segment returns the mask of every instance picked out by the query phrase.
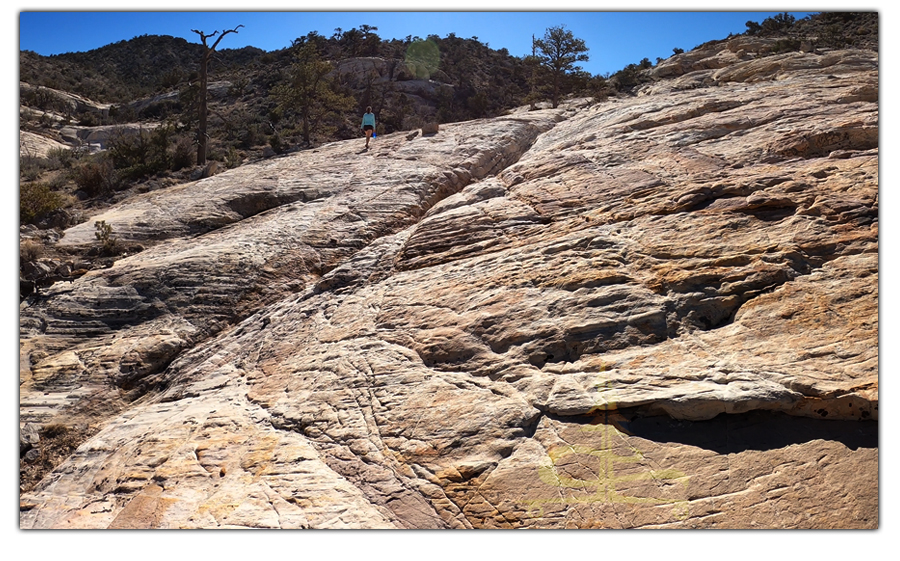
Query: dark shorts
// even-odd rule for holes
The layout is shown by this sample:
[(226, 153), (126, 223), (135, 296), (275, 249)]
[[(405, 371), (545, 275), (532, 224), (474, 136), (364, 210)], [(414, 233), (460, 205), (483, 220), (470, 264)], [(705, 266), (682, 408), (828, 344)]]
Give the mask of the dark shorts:
[(362, 127), (364, 131), (373, 131), (374, 129), (374, 127), (370, 125), (366, 125)]

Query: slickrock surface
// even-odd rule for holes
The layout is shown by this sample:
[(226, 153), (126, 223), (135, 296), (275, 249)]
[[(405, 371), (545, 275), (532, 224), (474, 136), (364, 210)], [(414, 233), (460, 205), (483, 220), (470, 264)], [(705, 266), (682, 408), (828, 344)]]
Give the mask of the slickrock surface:
[(131, 199), (67, 231), (60, 244), (94, 244), (94, 220), (105, 220), (119, 239), (146, 244), (147, 249), (69, 283), (58, 283), (21, 306), (20, 422), (25, 436), (39, 426), (63, 425), (90, 435), (70, 457), (20, 497), (21, 528), (876, 528), (878, 524), (878, 59), (872, 52), (791, 53), (758, 59), (724, 44), (704, 60), (688, 59), (638, 96), (595, 104), (577, 100), (556, 110), (518, 111), (497, 119), (442, 125), (436, 135), (387, 134), (362, 153), (362, 141), (339, 142)]
[(20, 131), (20, 156), (29, 157), (45, 157), (54, 150), (63, 149), (69, 149), (68, 145), (62, 143), (27, 131)]

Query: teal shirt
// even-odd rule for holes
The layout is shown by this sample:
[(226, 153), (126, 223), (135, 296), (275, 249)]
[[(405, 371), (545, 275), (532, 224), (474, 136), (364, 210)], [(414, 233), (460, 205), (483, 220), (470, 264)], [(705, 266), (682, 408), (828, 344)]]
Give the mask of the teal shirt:
[(375, 115), (372, 113), (365, 113), (363, 117), (362, 122), (361, 128), (367, 125), (371, 125), (371, 126), (375, 127)]

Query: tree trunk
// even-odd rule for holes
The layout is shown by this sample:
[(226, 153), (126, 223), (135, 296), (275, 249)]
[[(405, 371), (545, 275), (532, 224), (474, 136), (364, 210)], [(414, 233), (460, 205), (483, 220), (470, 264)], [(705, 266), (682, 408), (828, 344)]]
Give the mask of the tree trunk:
[(208, 137), (207, 130), (207, 94), (208, 72), (208, 64), (212, 54), (221, 40), (229, 33), (237, 33), (239, 28), (244, 26), (239, 24), (236, 28), (224, 31), (216, 40), (212, 46), (207, 46), (207, 39), (217, 35), (218, 31), (208, 35), (196, 29), (192, 30), (200, 36), (204, 49), (200, 65), (200, 88), (198, 104), (198, 109), (199, 113), (197, 163), (198, 166), (206, 164), (207, 156)]
[(206, 164), (207, 156), (208, 138), (207, 131), (207, 91), (209, 50), (203, 56), (200, 67), (199, 118), (198, 142), (197, 157), (197, 165), (201, 166)]
[(552, 88), (552, 106), (554, 109), (558, 107), (560, 94), (560, 77), (558, 71), (554, 71), (553, 77)]
[(310, 122), (309, 110), (308, 105), (303, 108), (302, 113), (302, 132), (304, 140), (307, 146), (311, 145), (310, 144)]
[(529, 97), (530, 97), (530, 105), (529, 109), (532, 111), (538, 109), (535, 101), (536, 97), (537, 73), (538, 66), (537, 65), (537, 51), (534, 34), (532, 36), (532, 58), (531, 62), (532, 66)]

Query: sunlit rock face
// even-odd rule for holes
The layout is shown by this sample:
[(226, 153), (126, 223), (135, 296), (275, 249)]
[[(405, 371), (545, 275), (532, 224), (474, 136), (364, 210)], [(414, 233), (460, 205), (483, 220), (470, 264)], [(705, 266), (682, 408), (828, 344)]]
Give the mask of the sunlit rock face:
[(380, 135), (366, 153), (361, 140), (340, 142), (228, 171), (207, 179), (135, 197), (67, 231), (60, 244), (94, 244), (94, 220), (104, 220), (121, 239), (144, 243), (148, 249), (27, 300), (21, 307), (20, 423), (24, 434), (36, 426), (90, 427), (76, 451), (21, 497), (21, 528), (873, 528), (878, 526), (878, 58), (870, 52), (795, 53), (759, 58), (724, 42), (718, 49), (665, 69), (667, 78), (633, 96), (595, 104), (575, 100), (555, 110), (519, 111), (494, 119), (442, 125), (437, 135)]

